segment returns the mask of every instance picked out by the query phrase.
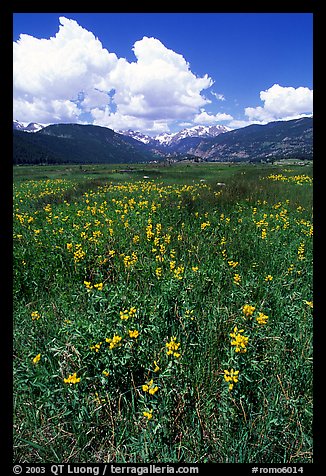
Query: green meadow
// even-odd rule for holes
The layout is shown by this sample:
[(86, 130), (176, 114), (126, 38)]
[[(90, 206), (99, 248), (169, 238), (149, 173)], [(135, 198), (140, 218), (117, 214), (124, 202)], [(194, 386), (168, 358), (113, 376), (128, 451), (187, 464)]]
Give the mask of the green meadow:
[(156, 164), (73, 166), (14, 166), (13, 246), (14, 368), (14, 462), (53, 463), (96, 462), (147, 463), (153, 462), (190, 463), (312, 463), (312, 387), (313, 267), (312, 165), (273, 165), (184, 163), (167, 165)]

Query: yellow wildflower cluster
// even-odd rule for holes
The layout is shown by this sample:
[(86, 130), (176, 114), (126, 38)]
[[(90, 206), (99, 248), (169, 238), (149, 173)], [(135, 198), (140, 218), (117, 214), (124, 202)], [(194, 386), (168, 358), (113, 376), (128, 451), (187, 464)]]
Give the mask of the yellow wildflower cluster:
[(303, 261), (301, 260), (305, 260), (305, 255), (304, 257), (305, 251), (305, 243), (301, 242), (298, 248), (297, 254), (298, 258), (298, 260)]
[(83, 250), (81, 244), (76, 244), (75, 247), (74, 258), (74, 262), (77, 263), (81, 261), (85, 258), (86, 254)]
[(147, 418), (149, 421), (153, 416), (153, 409), (152, 409), (148, 411), (145, 411), (143, 412), (143, 416)]
[(81, 378), (77, 378), (77, 376), (76, 371), (74, 374), (70, 375), (66, 378), (64, 378), (64, 383), (71, 384), (75, 384), (79, 382), (80, 382)]
[(230, 337), (232, 337), (231, 344), (233, 346), (235, 346), (235, 351), (238, 353), (243, 353), (247, 352), (247, 347), (249, 338), (241, 334), (245, 331), (242, 329), (238, 330), (238, 328), (234, 326), (234, 330), (233, 333), (230, 333)]
[(171, 337), (170, 341), (166, 343), (166, 349), (167, 347), (166, 354), (168, 355), (172, 355), (176, 358), (178, 358), (182, 355), (178, 352), (177, 352), (180, 346), (180, 341), (178, 344), (176, 341), (176, 337), (174, 336), (172, 337)]
[(233, 278), (233, 283), (237, 285), (240, 285), (241, 281), (241, 277), (240, 275), (236, 273)]
[(142, 389), (144, 392), (148, 392), (150, 395), (154, 395), (159, 389), (159, 388), (156, 384), (155, 386), (152, 378), (151, 380), (146, 383), (147, 384), (142, 385)]
[(94, 286), (88, 281), (84, 281), (84, 285), (85, 285), (87, 290), (92, 290), (94, 288), (100, 291), (103, 290), (103, 285), (102, 281), (101, 283), (94, 284)]
[(181, 265), (177, 267), (173, 270), (174, 277), (179, 280), (182, 280), (183, 278), (184, 273), (185, 269), (183, 265)]
[(133, 318), (136, 314), (137, 313), (137, 309), (134, 307), (129, 308), (131, 309), (126, 309), (122, 311), (120, 311), (120, 319), (124, 320), (128, 320), (129, 318)]
[(312, 185), (313, 181), (312, 177), (303, 174), (299, 175), (291, 176), (286, 176), (280, 173), (281, 174), (271, 174), (264, 179), (266, 179), (274, 181), (278, 181), (287, 182), (293, 183), (301, 185), (303, 184), (307, 184)]
[(228, 263), (229, 266), (233, 268), (234, 268), (239, 265), (238, 261), (229, 260)]
[(238, 382), (239, 370), (236, 370), (236, 372), (233, 368), (229, 371), (230, 370), (224, 370), (224, 377), (225, 381), (229, 383), (229, 390), (231, 391), (235, 385), (233, 384)]
[(118, 335), (114, 335), (112, 339), (110, 338), (106, 338), (106, 341), (109, 345), (109, 347), (111, 350), (118, 346), (121, 346), (120, 342), (122, 339), (122, 337)]
[(260, 311), (257, 317), (256, 316), (256, 321), (261, 325), (265, 325), (267, 322), (269, 318), (268, 316), (261, 312)]
[(157, 267), (159, 268), (156, 268), (155, 273), (157, 278), (160, 279), (162, 277), (162, 273), (163, 271), (161, 267)]
[(203, 230), (207, 228), (208, 227), (210, 227), (210, 222), (209, 221), (201, 223), (201, 230)]
[(137, 338), (139, 335), (139, 331), (137, 330), (132, 330), (134, 331), (129, 330), (128, 333), (129, 333), (129, 337), (132, 338)]
[(312, 309), (313, 309), (313, 301), (308, 301), (304, 300), (303, 302), (309, 307)]
[(100, 342), (94, 345), (90, 346), (90, 349), (96, 351), (94, 352), (99, 352), (100, 348), (101, 348), (102, 342)]
[(255, 306), (252, 306), (248, 304), (245, 304), (242, 308), (243, 314), (247, 317), (251, 317), (256, 309)]
[(126, 268), (129, 268), (133, 266), (137, 263), (138, 259), (138, 258), (135, 252), (132, 252), (131, 256), (129, 255), (124, 256), (123, 260)]
[(42, 317), (41, 316), (39, 312), (37, 311), (33, 311), (31, 314), (31, 316), (33, 321), (38, 320)]
[(155, 360), (154, 363), (154, 370), (153, 370), (156, 374), (160, 369), (160, 367), (159, 367), (157, 362)]

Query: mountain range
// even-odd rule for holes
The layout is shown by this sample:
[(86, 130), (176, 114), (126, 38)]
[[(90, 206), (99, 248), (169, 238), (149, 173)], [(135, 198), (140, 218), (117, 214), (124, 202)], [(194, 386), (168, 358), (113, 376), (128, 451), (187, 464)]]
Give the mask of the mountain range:
[(288, 158), (313, 159), (313, 120), (311, 116), (298, 119), (272, 122), (265, 125), (254, 124), (240, 129), (231, 130), (224, 126), (197, 126), (169, 134), (161, 134), (151, 137), (140, 132), (130, 130), (116, 132), (109, 128), (91, 125), (69, 124), (57, 124), (44, 126), (34, 123), (24, 125), (15, 120), (13, 124), (13, 164), (33, 163), (129, 163), (159, 160), (166, 158), (179, 160), (185, 157), (210, 161), (230, 162), (243, 161), (270, 161)]
[(222, 125), (206, 126), (201, 125), (197, 125), (192, 127), (183, 129), (175, 133), (162, 133), (153, 137), (144, 134), (138, 131), (128, 130), (122, 130), (117, 132), (127, 136), (132, 137), (144, 143), (149, 145), (153, 148), (157, 148), (161, 150), (174, 146), (178, 143), (183, 139), (191, 137), (215, 137), (221, 134), (232, 130), (230, 128)]

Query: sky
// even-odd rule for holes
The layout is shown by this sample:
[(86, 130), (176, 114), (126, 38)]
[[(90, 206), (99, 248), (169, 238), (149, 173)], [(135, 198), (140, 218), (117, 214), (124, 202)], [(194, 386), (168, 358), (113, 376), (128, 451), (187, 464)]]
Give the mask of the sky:
[(13, 18), (13, 118), (24, 123), (35, 122), (43, 124), (64, 123), (94, 124), (118, 130), (133, 129), (153, 136), (166, 132), (173, 132), (197, 125), (224, 125), (232, 129), (243, 127), (253, 123), (262, 124), (277, 120), (288, 120), (313, 114), (313, 13), (54, 13), (14, 13)]

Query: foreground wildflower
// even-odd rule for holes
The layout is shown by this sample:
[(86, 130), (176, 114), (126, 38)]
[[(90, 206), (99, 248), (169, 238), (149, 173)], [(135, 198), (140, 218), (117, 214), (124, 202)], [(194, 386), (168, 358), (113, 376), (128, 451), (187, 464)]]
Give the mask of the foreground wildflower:
[(132, 338), (136, 338), (140, 335), (139, 334), (138, 330), (132, 330), (134, 331), (129, 330), (128, 333), (129, 331), (129, 337)]
[(106, 338), (106, 342), (109, 343), (109, 347), (111, 350), (115, 348), (116, 347), (121, 345), (120, 342), (122, 339), (122, 337), (118, 335), (114, 335), (112, 339), (110, 338)]
[(160, 368), (157, 363), (158, 362), (154, 361), (154, 371), (155, 373), (159, 371), (160, 369)]
[(240, 285), (241, 280), (241, 276), (239, 274), (235, 274), (233, 278), (233, 283), (237, 285)]
[(95, 288), (100, 291), (103, 289), (103, 283), (101, 282), (102, 283), (94, 284), (94, 288)]
[(125, 311), (120, 311), (120, 317), (122, 320), (126, 320), (135, 316), (137, 311), (138, 310), (134, 307), (131, 307), (128, 311), (128, 309), (123, 310)]
[(232, 390), (234, 386), (235, 385), (233, 384), (238, 382), (239, 370), (237, 370), (235, 371), (232, 367), (231, 371), (227, 370), (224, 370), (224, 378), (226, 382), (229, 382), (229, 390)]
[(84, 285), (85, 285), (87, 290), (91, 290), (93, 287), (91, 284), (91, 282), (85, 281), (84, 280)]
[(152, 378), (147, 384), (142, 385), (142, 389), (144, 392), (148, 392), (149, 394), (153, 395), (158, 391), (159, 387), (154, 385), (153, 380)]
[(269, 275), (268, 275), (263, 279), (267, 282), (272, 281), (273, 280), (273, 276)]
[(94, 345), (90, 346), (90, 349), (96, 351), (94, 352), (99, 352), (100, 348), (102, 344), (102, 342), (100, 342)]
[(258, 324), (265, 325), (267, 322), (269, 318), (269, 317), (261, 312), (259, 312), (259, 314), (257, 318), (256, 319), (258, 323)]
[(146, 416), (149, 421), (152, 417), (153, 415), (153, 410), (152, 409), (149, 411), (145, 411), (144, 410), (143, 415), (145, 418)]
[(239, 262), (231, 260), (229, 260), (228, 263), (229, 266), (235, 268), (237, 265), (238, 267)]
[(182, 280), (183, 278), (184, 271), (185, 269), (183, 265), (178, 266), (176, 269), (174, 269), (173, 273), (174, 271), (174, 277), (179, 280)]
[(313, 309), (313, 301), (308, 301), (304, 300), (303, 302), (308, 306)]
[(176, 358), (178, 358), (182, 355), (176, 350), (178, 350), (180, 346), (180, 341), (178, 344), (176, 341), (176, 337), (171, 337), (170, 342), (168, 342), (166, 343), (167, 351), (166, 350), (167, 355), (172, 355)]
[(74, 374), (70, 375), (66, 378), (64, 379), (64, 383), (71, 384), (75, 384), (79, 382), (80, 382), (81, 379), (79, 378), (77, 378), (76, 371)]
[(305, 251), (305, 243), (301, 242), (298, 248), (297, 254), (298, 258), (298, 260), (305, 260), (305, 255), (304, 257)]
[(201, 230), (203, 230), (208, 227), (210, 227), (210, 222), (208, 221), (206, 222), (201, 223)]
[(38, 363), (39, 362), (41, 358), (41, 354), (40, 353), (38, 354), (34, 357), (32, 362), (33, 362), (34, 365)]
[(247, 317), (251, 317), (253, 314), (255, 310), (255, 306), (252, 306), (248, 304), (245, 304), (242, 308), (243, 314)]
[(247, 352), (248, 339), (250, 338), (246, 337), (241, 334), (245, 331), (242, 329), (238, 330), (238, 328), (234, 326), (234, 330), (233, 333), (230, 333), (230, 337), (232, 337), (231, 344), (233, 346), (235, 346), (235, 351), (238, 353), (243, 353)]
[(38, 311), (33, 311), (31, 314), (31, 316), (33, 321), (36, 320), (40, 319), (41, 316)]

